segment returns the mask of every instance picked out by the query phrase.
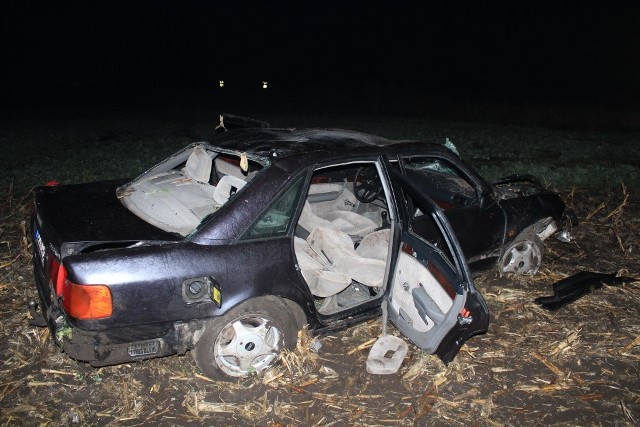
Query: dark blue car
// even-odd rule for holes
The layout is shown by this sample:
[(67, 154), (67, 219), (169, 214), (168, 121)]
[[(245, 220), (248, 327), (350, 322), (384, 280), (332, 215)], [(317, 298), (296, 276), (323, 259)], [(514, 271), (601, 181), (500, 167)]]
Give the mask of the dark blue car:
[(205, 375), (223, 380), (263, 371), (276, 362), (282, 349), (295, 347), (298, 332), (306, 323), (314, 333), (335, 330), (380, 315), (382, 301), (386, 301), (391, 322), (417, 346), (449, 363), (468, 338), (488, 330), (488, 308), (475, 287), (469, 269), (491, 266), (502, 273), (535, 274), (542, 260), (543, 240), (564, 227), (565, 206), (559, 196), (546, 190), (532, 177), (513, 177), (491, 186), (444, 145), (423, 142), (397, 141), (345, 130), (252, 128), (223, 132), (208, 142), (194, 143), (134, 179), (37, 188), (32, 225), (35, 271), (41, 314), (57, 342), (71, 358), (101, 366), (190, 352)]

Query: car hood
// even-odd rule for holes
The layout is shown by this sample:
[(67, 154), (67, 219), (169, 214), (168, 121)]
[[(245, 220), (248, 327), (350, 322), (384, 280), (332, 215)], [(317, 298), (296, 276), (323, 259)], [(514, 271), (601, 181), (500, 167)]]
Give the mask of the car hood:
[(76, 242), (109, 242), (126, 241), (130, 242), (147, 241), (172, 241), (183, 240), (180, 236), (163, 231), (145, 222), (127, 210), (116, 196), (116, 188), (126, 181), (120, 180), (74, 185), (69, 185), (35, 188), (35, 212), (37, 224), (41, 234), (46, 235), (48, 241), (59, 248), (63, 243)]

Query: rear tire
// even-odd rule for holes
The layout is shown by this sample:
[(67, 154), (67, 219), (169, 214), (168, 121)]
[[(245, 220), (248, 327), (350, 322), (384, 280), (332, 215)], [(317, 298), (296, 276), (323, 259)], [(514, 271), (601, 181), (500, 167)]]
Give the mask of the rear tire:
[(295, 317), (279, 297), (267, 296), (249, 300), (235, 307), (224, 315), (213, 319), (205, 329), (192, 353), (197, 365), (206, 376), (213, 379), (227, 381), (260, 373), (272, 366), (279, 360), (280, 353), (285, 348), (294, 349), (297, 341), (297, 323)]
[(508, 245), (500, 259), (498, 266), (498, 272), (501, 276), (509, 274), (524, 275), (536, 275), (541, 264), (544, 252), (544, 245), (542, 241), (534, 231), (530, 230), (525, 230)]

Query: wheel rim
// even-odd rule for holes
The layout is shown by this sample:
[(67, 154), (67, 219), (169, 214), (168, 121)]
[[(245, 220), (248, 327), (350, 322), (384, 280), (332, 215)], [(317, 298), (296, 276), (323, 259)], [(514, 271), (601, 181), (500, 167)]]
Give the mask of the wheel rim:
[(513, 273), (521, 275), (533, 275), (537, 272), (541, 262), (541, 252), (539, 246), (532, 242), (527, 240), (518, 243), (509, 249), (505, 255), (502, 267), (502, 273)]
[(270, 319), (259, 315), (247, 315), (235, 320), (224, 327), (214, 343), (214, 357), (219, 368), (229, 376), (240, 377), (259, 372), (273, 365), (278, 359), (283, 336), (281, 331), (273, 325)]

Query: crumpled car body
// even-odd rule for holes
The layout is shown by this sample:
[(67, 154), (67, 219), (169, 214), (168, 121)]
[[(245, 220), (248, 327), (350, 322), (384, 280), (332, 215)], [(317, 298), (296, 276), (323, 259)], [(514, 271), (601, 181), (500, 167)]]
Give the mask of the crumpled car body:
[(42, 313), (56, 341), (71, 358), (101, 366), (190, 352), (205, 375), (219, 379), (237, 378), (263, 371), (277, 362), (281, 350), (295, 347), (297, 332), (306, 324), (316, 333), (336, 330), (380, 315), (382, 302), (386, 300), (391, 322), (415, 345), (449, 363), (468, 339), (487, 330), (489, 319), (488, 307), (475, 287), (470, 269), (497, 266), (503, 272), (530, 274), (539, 267), (541, 253), (529, 249), (563, 227), (565, 206), (559, 196), (536, 185), (509, 180), (494, 186), (485, 181), (457, 155), (439, 144), (390, 140), (357, 132), (328, 129), (260, 129), (237, 129), (217, 135), (211, 141), (192, 144), (134, 179), (36, 188), (31, 233), (34, 243), (34, 270)]

